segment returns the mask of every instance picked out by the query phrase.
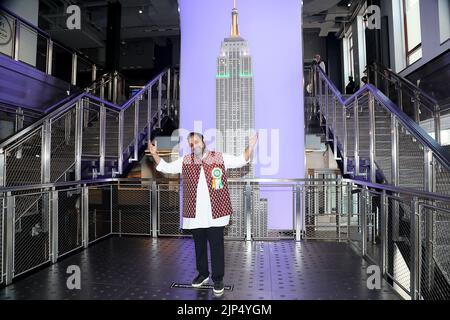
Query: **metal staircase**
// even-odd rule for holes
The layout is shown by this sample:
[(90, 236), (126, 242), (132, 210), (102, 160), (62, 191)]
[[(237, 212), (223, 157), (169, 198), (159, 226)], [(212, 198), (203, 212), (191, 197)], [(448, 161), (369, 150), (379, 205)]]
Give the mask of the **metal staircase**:
[[(399, 106), (389, 99), (382, 91), (371, 84), (366, 85), (350, 97), (344, 97), (320, 68), (314, 67), (312, 96), (315, 98), (321, 123), (326, 137), (345, 176), (351, 179), (360, 180), (435, 194), (450, 195), (450, 156), (444, 146), (440, 145), (441, 110), (437, 104), (432, 108), (426, 104), (431, 99), (417, 88), (411, 97), (408, 90), (396, 92), (396, 101), (404, 104)], [(419, 264), (420, 274), (426, 276), (426, 281), (422, 278), (417, 285), (422, 299), (450, 299), (450, 228), (450, 216), (444, 211), (450, 208), (449, 204), (436, 201), (425, 201), (432, 209), (429, 214), (417, 214), (420, 218), (418, 232), (416, 223), (411, 224), (415, 219), (412, 215), (411, 199), (400, 199), (396, 193), (388, 193), (390, 198), (387, 211), (391, 213), (386, 218), (388, 241), (391, 245), (388, 250), (389, 261), (394, 261), (394, 251), (400, 253), (407, 268), (415, 274), (416, 263), (413, 258), (417, 255), (423, 259)], [(382, 204), (373, 202), (364, 204), (374, 212), (383, 212)], [(421, 233), (417, 243), (411, 243), (411, 234)], [(390, 264), (387, 271), (393, 274), (395, 266)], [(412, 248), (419, 250), (412, 255)], [(427, 287), (419, 287), (427, 282)]]
[[(167, 117), (174, 118), (177, 105), (178, 79), (175, 71), (167, 68), (120, 106), (85, 92), (76, 95), (31, 125), (18, 132), (0, 143), (0, 186), (9, 187), (63, 181), (72, 181), (90, 178), (105, 177), (114, 177), (123, 173), (132, 161), (137, 161), (146, 142), (155, 130), (160, 129), (162, 120)], [(163, 97), (162, 86), (163, 81), (167, 89)]]

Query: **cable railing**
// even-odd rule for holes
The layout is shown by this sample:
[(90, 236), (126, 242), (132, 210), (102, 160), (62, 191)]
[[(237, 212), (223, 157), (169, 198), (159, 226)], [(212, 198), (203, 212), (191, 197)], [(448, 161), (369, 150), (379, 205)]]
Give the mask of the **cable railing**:
[(170, 115), (174, 108), (166, 99), (173, 99), (175, 90), (169, 89), (163, 100), (163, 92), (162, 83), (163, 79), (170, 81), (171, 69), (166, 69), (143, 87), (134, 96), (121, 106), (106, 101), (85, 92), (76, 95), (31, 125), (23, 129), (4, 141), (0, 143), (0, 186), (12, 186), (44, 183), (56, 181), (62, 177), (73, 180), (79, 180), (83, 177), (112, 176), (123, 173), (124, 167), (129, 163), (138, 160), (139, 152), (151, 135), (152, 131), (161, 127), (161, 119)]
[(0, 53), (1, 53), (15, 60), (31, 66), (47, 74), (54, 76), (67, 82), (74, 86), (83, 88), (96, 79), (96, 76), (99, 66), (80, 52), (61, 43), (53, 39), (48, 33), (17, 15), (0, 5), (0, 16), (6, 31), (6, 36), (11, 38), (5, 44), (0, 47)]

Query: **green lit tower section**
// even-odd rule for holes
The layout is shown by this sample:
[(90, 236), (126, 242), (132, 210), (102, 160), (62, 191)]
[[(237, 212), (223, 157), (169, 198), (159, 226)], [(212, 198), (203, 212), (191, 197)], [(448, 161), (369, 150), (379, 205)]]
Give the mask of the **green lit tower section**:
[[(232, 10), (232, 24), (230, 37), (223, 39), (220, 54), (217, 59), (216, 90), (216, 128), (218, 132), (216, 143), (216, 149), (219, 151), (236, 155), (242, 154), (248, 144), (248, 139), (251, 134), (250, 130), (254, 128), (254, 103), (252, 65), (252, 60), (249, 51), (248, 45), (246, 40), (239, 36), (238, 23), (238, 13), (236, 7)], [(229, 177), (254, 177), (253, 165), (250, 164), (244, 168), (229, 170)]]

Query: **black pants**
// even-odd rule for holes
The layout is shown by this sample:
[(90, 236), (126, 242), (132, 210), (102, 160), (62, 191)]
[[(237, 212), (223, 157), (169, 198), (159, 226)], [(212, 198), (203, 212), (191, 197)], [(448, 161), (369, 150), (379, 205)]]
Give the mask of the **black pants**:
[(191, 229), (195, 244), (196, 263), (198, 274), (205, 276), (209, 276), (207, 251), (207, 242), (209, 242), (212, 268), (212, 279), (214, 282), (223, 280), (224, 272), (224, 227), (211, 227), (209, 228), (205, 228)]

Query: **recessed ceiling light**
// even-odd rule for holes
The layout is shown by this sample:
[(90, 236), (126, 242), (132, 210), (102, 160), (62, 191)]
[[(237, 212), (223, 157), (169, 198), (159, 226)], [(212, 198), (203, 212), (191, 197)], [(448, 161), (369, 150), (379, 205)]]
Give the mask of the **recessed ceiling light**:
[(144, 12), (141, 10), (139, 10), (139, 14), (142, 14)]

